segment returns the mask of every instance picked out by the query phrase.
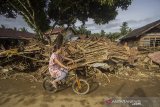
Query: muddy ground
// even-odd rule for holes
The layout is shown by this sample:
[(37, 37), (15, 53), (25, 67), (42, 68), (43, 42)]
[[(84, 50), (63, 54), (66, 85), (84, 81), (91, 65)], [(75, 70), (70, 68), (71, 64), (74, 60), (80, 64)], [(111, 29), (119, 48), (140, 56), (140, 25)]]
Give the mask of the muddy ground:
[[(111, 82), (107, 85), (105, 87), (101, 86), (100, 85), (99, 87), (97, 83), (92, 84), (90, 92), (86, 95), (81, 96), (77, 95), (73, 92), (71, 88), (66, 89), (56, 93), (56, 94), (47, 93), (47, 92), (43, 90), (42, 85), (42, 83), (38, 82), (31, 82), (26, 78), (20, 78), (16, 80), (14, 79), (1, 79), (0, 82), (0, 107), (107, 107), (110, 105), (106, 104), (106, 100), (111, 98), (115, 98), (122, 97), (120, 98), (131, 97), (145, 97), (149, 98), (152, 97), (156, 98), (160, 97), (160, 77), (158, 76), (157, 76), (143, 80), (135, 81), (131, 80), (127, 80), (123, 78), (118, 78), (115, 76), (111, 76), (113, 77), (110, 77)], [(119, 107), (118, 105), (115, 107)]]

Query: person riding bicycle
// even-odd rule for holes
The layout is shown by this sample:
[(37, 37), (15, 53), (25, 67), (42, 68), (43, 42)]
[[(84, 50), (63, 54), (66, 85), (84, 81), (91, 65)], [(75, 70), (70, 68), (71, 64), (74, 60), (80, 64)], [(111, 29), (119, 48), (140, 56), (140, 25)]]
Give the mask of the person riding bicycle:
[(53, 52), (50, 58), (49, 63), (49, 72), (51, 76), (51, 77), (56, 78), (56, 79), (52, 81), (53, 86), (56, 88), (57, 88), (57, 82), (59, 82), (61, 80), (65, 79), (66, 75), (67, 77), (68, 71), (70, 68), (66, 66), (62, 63), (64, 59), (71, 61), (73, 61), (72, 59), (64, 57), (65, 56), (60, 55), (61, 51), (61, 48), (59, 48), (56, 46), (54, 46)]

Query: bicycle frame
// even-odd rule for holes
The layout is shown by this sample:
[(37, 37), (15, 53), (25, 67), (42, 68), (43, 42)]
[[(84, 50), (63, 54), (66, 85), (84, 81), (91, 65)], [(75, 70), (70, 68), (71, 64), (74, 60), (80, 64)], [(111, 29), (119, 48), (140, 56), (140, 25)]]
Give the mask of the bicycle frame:
[[(66, 83), (69, 83), (73, 81), (76, 81), (77, 84), (79, 89), (81, 88), (81, 82), (80, 84), (79, 78), (77, 74), (71, 74), (73, 75), (68, 75)], [(72, 78), (69, 78), (70, 77)]]

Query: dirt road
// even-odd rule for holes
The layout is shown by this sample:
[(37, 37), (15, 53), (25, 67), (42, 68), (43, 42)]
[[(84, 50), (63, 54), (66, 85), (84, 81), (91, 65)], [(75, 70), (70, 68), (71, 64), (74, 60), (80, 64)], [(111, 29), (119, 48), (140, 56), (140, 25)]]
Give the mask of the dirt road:
[(75, 95), (71, 89), (71, 88), (64, 90), (55, 94), (49, 94), (44, 91), (41, 85), (41, 83), (30, 82), (24, 79), (16, 80), (0, 80), (0, 107), (107, 107), (107, 105), (105, 102), (107, 98), (126, 97), (160, 97), (160, 87), (159, 82), (160, 84), (160, 78), (155, 78), (150, 80), (144, 81), (137, 81), (139, 82), (131, 81), (127, 81), (123, 79), (119, 79), (115, 77), (116, 78), (111, 78), (111, 83), (110, 83), (105, 87), (99, 87), (96, 85), (92, 86), (90, 93), (84, 96)]

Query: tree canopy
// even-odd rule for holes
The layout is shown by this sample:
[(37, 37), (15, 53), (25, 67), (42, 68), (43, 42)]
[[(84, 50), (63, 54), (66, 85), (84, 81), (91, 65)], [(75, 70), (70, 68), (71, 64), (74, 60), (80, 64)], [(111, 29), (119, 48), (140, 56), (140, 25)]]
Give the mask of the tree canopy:
[(120, 30), (122, 36), (124, 36), (128, 33), (129, 29), (128, 24), (127, 22), (123, 22), (121, 26), (119, 27), (121, 27)]
[(93, 19), (96, 24), (103, 24), (107, 23), (111, 20), (115, 19), (115, 18), (118, 13), (118, 8), (125, 9), (123, 10), (127, 9), (130, 4), (131, 4), (132, 0), (1, 0), (0, 3), (0, 15), (5, 15), (3, 16), (14, 18), (18, 15), (22, 15), (24, 19), (31, 28), (39, 35), (41, 35), (39, 38), (42, 38), (42, 33), (48, 29), (51, 21), (54, 23), (52, 26), (59, 25), (61, 26), (67, 24), (65, 25), (71, 26), (75, 24), (77, 20), (81, 21), (84, 25), (88, 18), (89, 18)]
[(103, 30), (101, 30), (100, 34), (101, 36), (105, 36), (105, 31)]
[(103, 24), (107, 23), (111, 20), (115, 19), (116, 15), (118, 14), (117, 9), (120, 8), (125, 10), (131, 4), (132, 0), (50, 0), (49, 4), (48, 5), (48, 14), (49, 18), (55, 22), (55, 24), (61, 25), (66, 24), (69, 26), (73, 24), (75, 24), (76, 21), (79, 20), (84, 24), (88, 19), (88, 18), (92, 18), (96, 24)]

